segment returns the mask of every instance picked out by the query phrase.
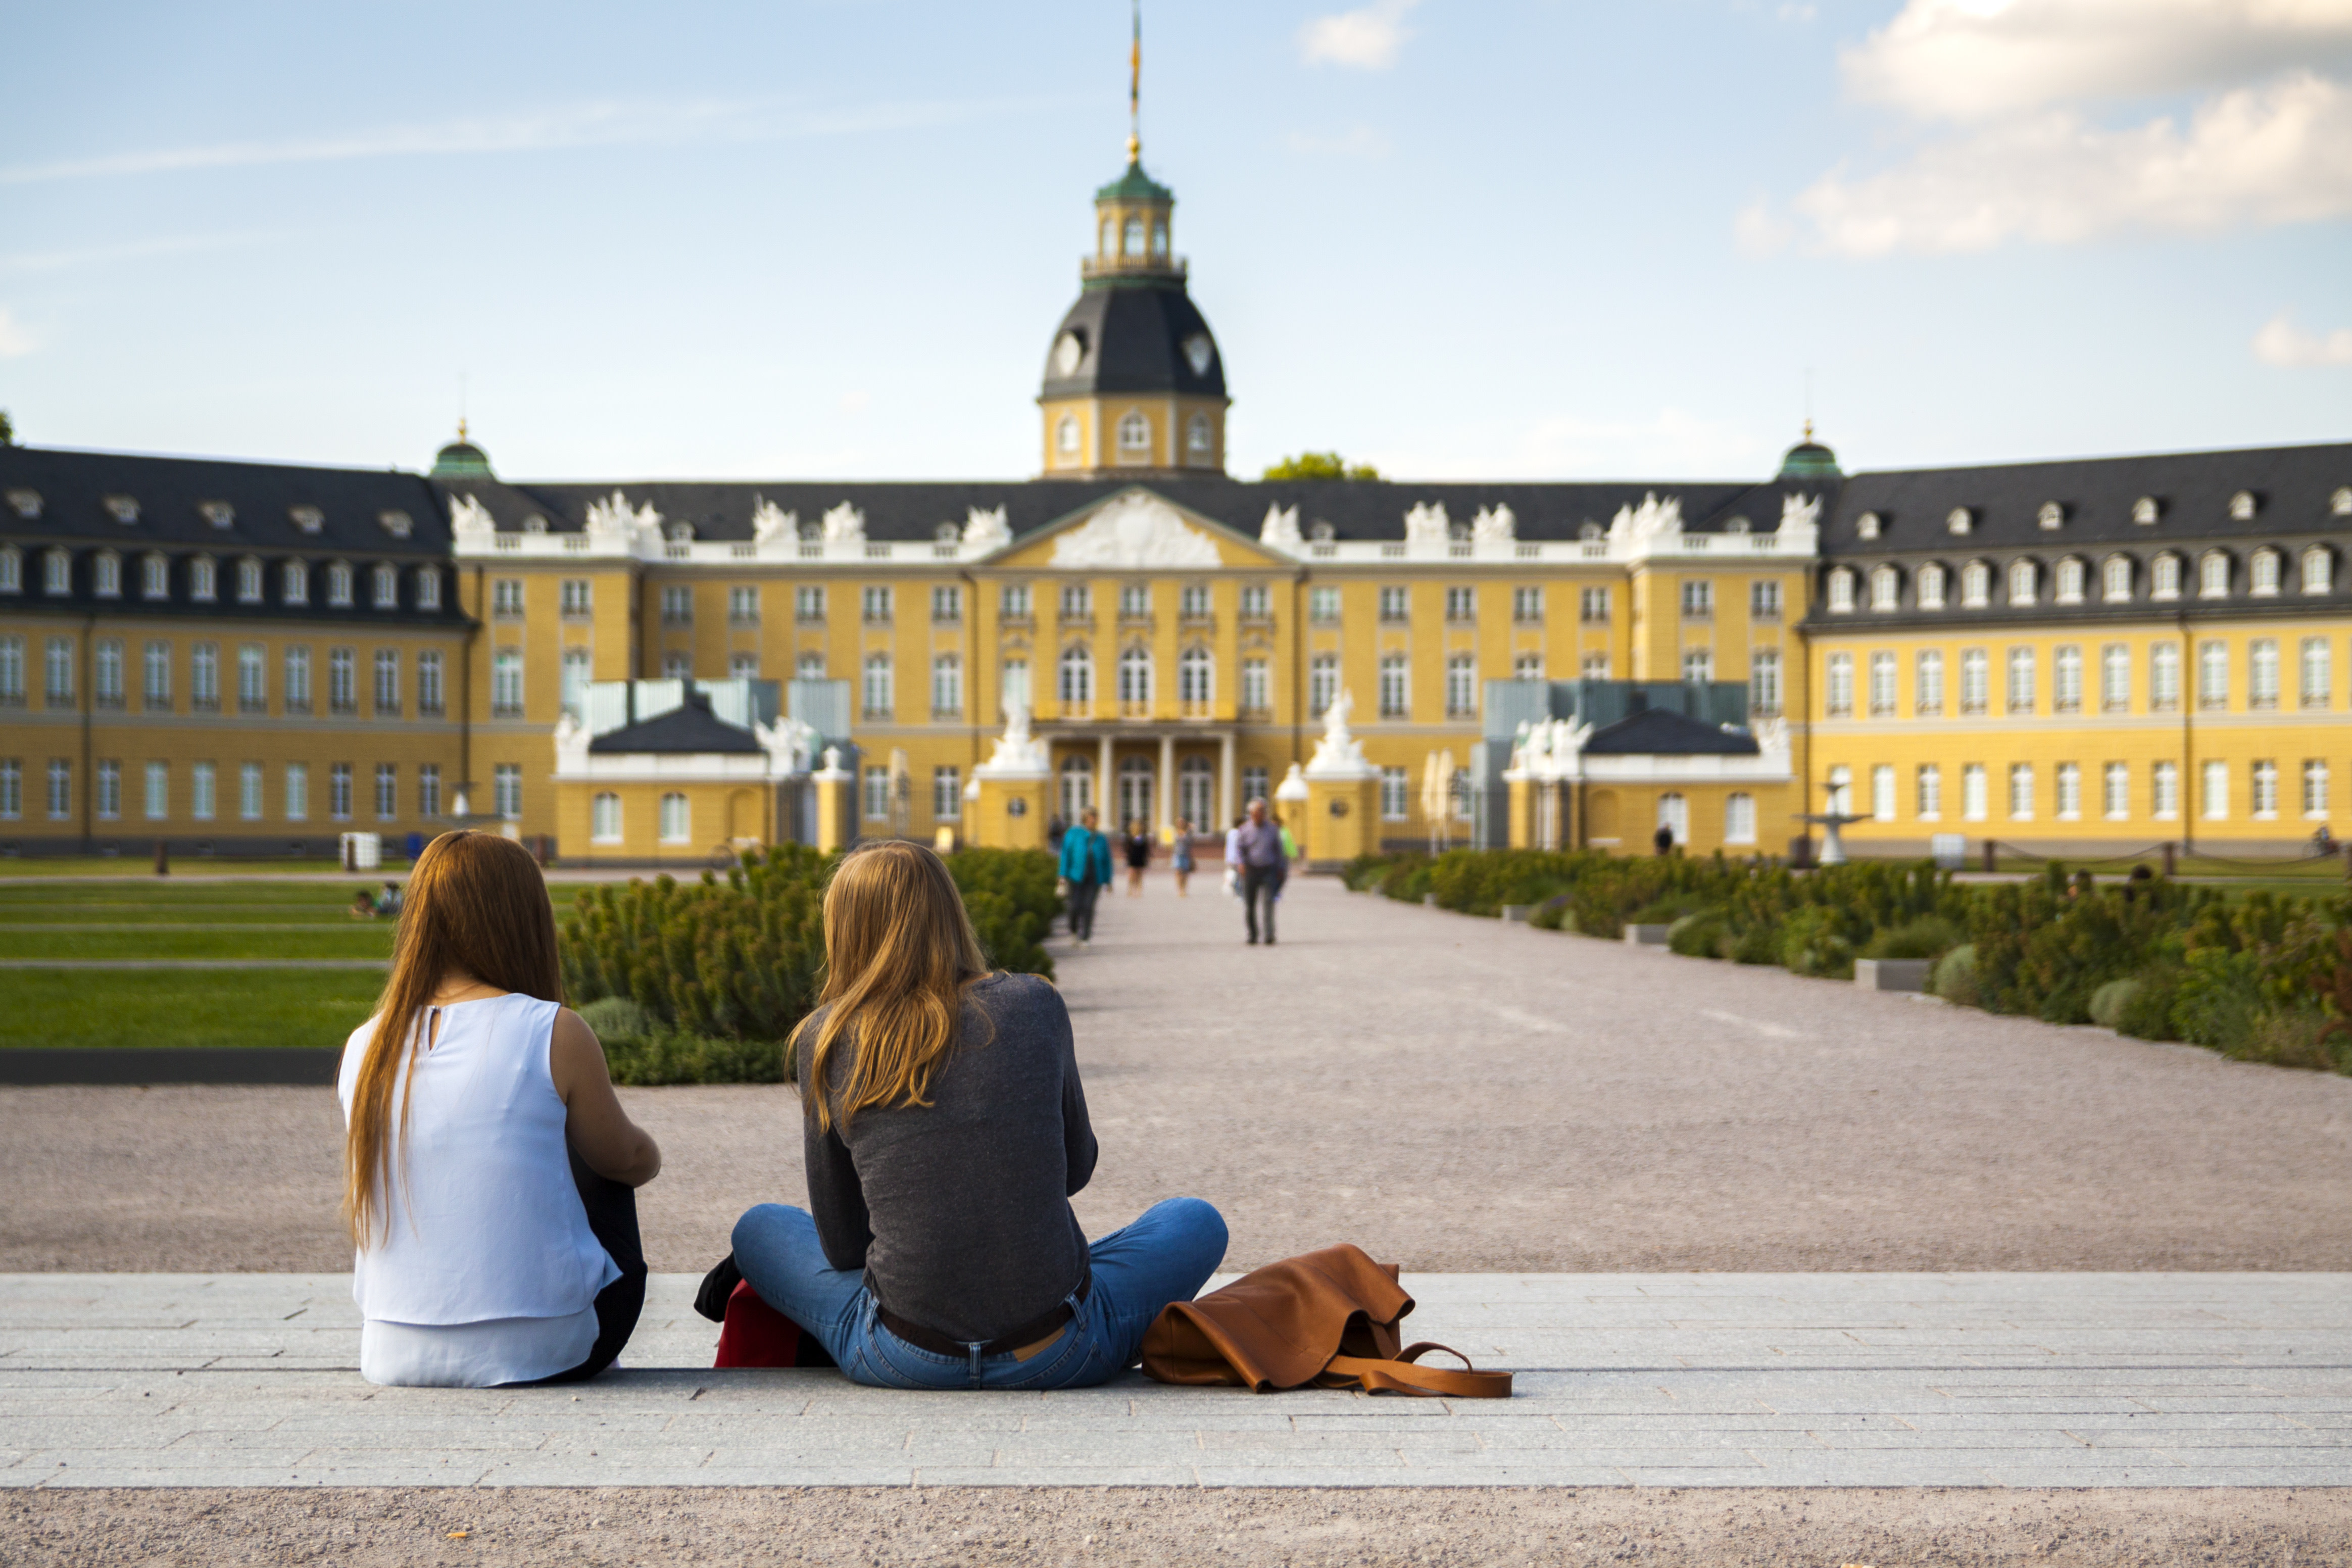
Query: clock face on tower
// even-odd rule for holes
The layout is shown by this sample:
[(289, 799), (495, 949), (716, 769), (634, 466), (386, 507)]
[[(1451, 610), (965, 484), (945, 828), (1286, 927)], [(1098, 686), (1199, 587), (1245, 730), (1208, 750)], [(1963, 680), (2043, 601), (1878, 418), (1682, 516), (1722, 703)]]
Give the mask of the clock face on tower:
[(1054, 351), (1054, 364), (1058, 374), (1066, 377), (1073, 375), (1076, 373), (1085, 356), (1086, 345), (1080, 335), (1074, 331), (1065, 331), (1056, 342)]

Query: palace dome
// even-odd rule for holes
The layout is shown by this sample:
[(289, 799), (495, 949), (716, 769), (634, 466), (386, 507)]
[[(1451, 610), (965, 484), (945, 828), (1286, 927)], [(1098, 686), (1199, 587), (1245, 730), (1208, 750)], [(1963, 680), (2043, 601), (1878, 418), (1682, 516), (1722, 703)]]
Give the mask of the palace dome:
[(457, 439), (442, 447), (436, 454), (428, 476), (438, 479), (489, 479), (494, 477), (489, 459), (484, 450), (467, 439), (465, 422), (461, 420)]
[(1167, 393), (1223, 397), (1226, 393), (1221, 355), (1207, 323), (1180, 281), (1088, 287), (1064, 316), (1049, 347), (1042, 388), (1044, 398), (1109, 394)]
[(1832, 448), (1811, 439), (1811, 425), (1807, 421), (1804, 440), (1788, 449), (1777, 477), (1780, 480), (1837, 481), (1843, 477)]

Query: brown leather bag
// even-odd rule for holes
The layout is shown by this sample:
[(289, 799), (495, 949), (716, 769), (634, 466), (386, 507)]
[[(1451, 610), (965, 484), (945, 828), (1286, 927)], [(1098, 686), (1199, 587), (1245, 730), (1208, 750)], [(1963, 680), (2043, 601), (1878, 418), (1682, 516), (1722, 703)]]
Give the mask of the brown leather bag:
[[(1458, 1398), (1508, 1398), (1513, 1386), (1510, 1373), (1477, 1372), (1459, 1352), (1428, 1342), (1400, 1350), (1399, 1322), (1415, 1305), (1399, 1285), (1397, 1266), (1376, 1263), (1359, 1247), (1343, 1243), (1263, 1268), (1195, 1301), (1170, 1303), (1148, 1329), (1142, 1349), (1142, 1371), (1156, 1381), (1175, 1384), (1244, 1386), (1259, 1393), (1314, 1386)], [(1459, 1357), (1468, 1371), (1417, 1366), (1418, 1358), (1431, 1350)]]

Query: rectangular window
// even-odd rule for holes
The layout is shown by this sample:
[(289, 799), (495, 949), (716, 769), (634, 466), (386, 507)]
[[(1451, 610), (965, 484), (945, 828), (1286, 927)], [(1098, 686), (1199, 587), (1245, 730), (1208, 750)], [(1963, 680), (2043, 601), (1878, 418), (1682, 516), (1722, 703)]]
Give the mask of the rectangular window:
[(1680, 585), (1681, 613), (1685, 618), (1706, 618), (1711, 616), (1713, 610), (1713, 585), (1710, 580), (1684, 580)]
[(494, 767), (494, 811), (501, 817), (510, 820), (520, 818), (523, 811), (522, 773), (520, 765), (514, 763), (496, 763)]
[(524, 710), (523, 692), (522, 652), (520, 647), (509, 647), (495, 649), (492, 658), (491, 681), (491, 710), (493, 718), (521, 718)]
[(1937, 649), (1923, 649), (1916, 654), (1915, 661), (1915, 712), (1921, 716), (1940, 717), (1944, 710), (1944, 663), (1942, 652)]
[(1579, 596), (1580, 622), (1586, 624), (1605, 624), (1611, 619), (1612, 590), (1605, 586), (1588, 586), (1580, 589)]
[(615, 793), (598, 793), (592, 801), (591, 842), (601, 844), (617, 844), (623, 842), (623, 826), (620, 796)]
[(1402, 586), (1381, 586), (1378, 594), (1379, 618), (1385, 623), (1404, 623), (1410, 619), (1409, 589)]
[(124, 647), (120, 638), (100, 638), (93, 646), (93, 701), (100, 709), (119, 709), (124, 705)]
[(1458, 653), (1449, 657), (1446, 668), (1446, 711), (1450, 718), (1475, 718), (1477, 711), (1477, 679), (1475, 655)]
[(26, 690), (26, 642), (22, 636), (0, 636), (0, 706), (19, 707), (24, 706)]
[(374, 711), (377, 717), (397, 717), (400, 711), (400, 657), (397, 648), (379, 648), (373, 654), (373, 687)]
[(1212, 614), (1212, 596), (1210, 587), (1204, 584), (1186, 584), (1180, 589), (1180, 616), (1186, 620), (1196, 621), (1209, 619)]
[(2228, 816), (2228, 788), (2229, 768), (2225, 761), (2207, 761), (2202, 767), (2202, 816), (2208, 820), (2226, 820)]
[(70, 708), (75, 702), (75, 678), (76, 658), (73, 639), (66, 637), (51, 637), (47, 639), (45, 648), (45, 701), (49, 708)]
[(560, 609), (562, 616), (575, 617), (590, 616), (593, 612), (593, 584), (591, 580), (580, 579), (562, 580), (560, 591)]
[(2179, 816), (2179, 763), (2168, 761), (2161, 761), (2153, 764), (2151, 772), (2151, 816), (2158, 820), (2174, 820)]
[(2274, 820), (2278, 814), (2278, 771), (2276, 762), (2270, 760), (2257, 760), (2252, 765), (2252, 810), (2255, 820)]
[(1148, 617), (1151, 613), (1151, 596), (1150, 588), (1147, 584), (1130, 584), (1120, 587), (1118, 598), (1118, 614), (1124, 619), (1139, 619)]
[(932, 666), (931, 706), (934, 719), (953, 719), (961, 716), (963, 705), (961, 663), (956, 655), (942, 655), (935, 658)]
[(437, 717), (445, 711), (444, 668), (442, 652), (429, 649), (419, 652), (416, 658), (416, 709), (420, 716)]
[(1309, 709), (1311, 717), (1320, 718), (1336, 700), (1339, 687), (1339, 661), (1336, 655), (1319, 654), (1311, 659), (1309, 672)]
[(284, 709), (289, 714), (308, 714), (311, 710), (312, 698), (310, 650), (305, 646), (288, 647), (284, 653)]
[(862, 813), (867, 820), (887, 820), (889, 815), (890, 800), (889, 775), (887, 766), (881, 764), (868, 764), (864, 767), (862, 776)]
[(2305, 817), (2310, 820), (2325, 820), (2329, 814), (2329, 764), (2323, 759), (2305, 759), (2302, 764), (2302, 805)]
[(868, 718), (886, 719), (892, 714), (894, 700), (892, 661), (888, 655), (877, 653), (867, 657), (864, 663), (862, 696), (864, 715)]
[(2102, 779), (2102, 813), (2105, 819), (2112, 821), (2127, 820), (2129, 816), (2129, 765), (2120, 762), (2111, 762), (2104, 764)]
[(1612, 679), (1612, 659), (1606, 652), (1588, 652), (1581, 657), (1580, 664), (1580, 674), (1582, 679), (1595, 680), (1606, 680)]
[(1780, 582), (1775, 581), (1755, 581), (1750, 585), (1750, 614), (1752, 618), (1761, 620), (1775, 620), (1780, 617), (1782, 601)]
[(1681, 679), (1686, 683), (1707, 683), (1713, 680), (1712, 651), (1706, 648), (1690, 648), (1684, 651), (1681, 662)]
[(1241, 771), (1242, 797), (1244, 804), (1250, 801), (1270, 799), (1269, 787), (1270, 773), (1264, 765), (1246, 765)]
[(728, 613), (730, 626), (741, 627), (757, 626), (760, 623), (760, 589), (755, 585), (732, 585), (728, 590)]
[(1382, 656), (1379, 671), (1379, 711), (1383, 719), (1406, 719), (1410, 717), (1409, 661), (1404, 654), (1393, 653)]
[(352, 765), (348, 763), (333, 763), (330, 768), (330, 816), (332, 820), (348, 821), (352, 815)]
[(953, 584), (934, 585), (931, 592), (931, 618), (935, 623), (947, 624), (960, 623), (962, 618), (962, 587)]
[(2053, 655), (2053, 712), (2073, 714), (2081, 711), (2083, 689), (2083, 664), (2081, 647), (2069, 645), (2055, 648)]
[(813, 650), (801, 652), (796, 660), (796, 679), (807, 680), (821, 680), (825, 679), (827, 667), (824, 654)]
[(239, 782), (239, 816), (246, 821), (258, 821), (264, 815), (264, 770), (262, 763), (250, 761), (240, 764)]
[(145, 704), (150, 710), (169, 710), (172, 706), (172, 647), (167, 640), (150, 640), (145, 644), (143, 664), (143, 690)]
[(2031, 820), (2034, 814), (2034, 772), (2031, 763), (2012, 763), (2009, 770), (2009, 790), (2008, 815), (2013, 820)]
[(1242, 586), (1239, 596), (1239, 614), (1244, 619), (1262, 620), (1271, 616), (1271, 597), (1268, 586), (1262, 584), (1252, 584)]
[(2081, 814), (2081, 775), (2079, 764), (2069, 762), (2058, 763), (2056, 773), (2056, 815), (2059, 819), (2067, 821), (2079, 820)]
[(758, 679), (760, 668), (760, 657), (756, 652), (747, 651), (731, 652), (729, 658), (729, 679)]
[(441, 816), (442, 804), (440, 766), (436, 763), (422, 763), (418, 770), (418, 816), (428, 820)]
[(1895, 654), (1890, 650), (1872, 653), (1870, 659), (1868, 698), (1870, 713), (1874, 716), (1893, 716), (1896, 710), (1897, 662)]
[(2006, 711), (2012, 714), (2032, 713), (2037, 700), (2035, 650), (2029, 647), (2011, 647), (2007, 653)]
[(2332, 699), (2332, 664), (2328, 639), (2323, 637), (2304, 637), (2300, 647), (2299, 673), (2299, 704), (2305, 710), (2325, 710), (2330, 706)]
[(397, 766), (392, 763), (377, 763), (374, 769), (374, 811), (378, 818), (387, 820), (397, 817)]
[(1539, 586), (1514, 587), (1512, 596), (1512, 616), (1515, 623), (1525, 625), (1539, 624), (1544, 619), (1544, 590)]
[(16, 758), (0, 759), (0, 820), (16, 821), (22, 817), (22, 761)]
[(961, 769), (954, 765), (935, 766), (933, 783), (933, 815), (940, 823), (960, 821), (962, 793)]
[(2255, 710), (2274, 710), (2278, 706), (2281, 683), (2279, 652), (2276, 638), (2253, 638), (2249, 645), (2249, 708)]
[(2198, 651), (2198, 705), (2200, 710), (2226, 710), (2228, 703), (2228, 665), (2226, 642), (2216, 639), (2200, 642)]
[(2152, 711), (2175, 711), (2179, 708), (2181, 689), (2180, 648), (2178, 643), (2165, 642), (2153, 645), (2150, 650), (2150, 688), (2149, 707)]
[(824, 621), (826, 615), (826, 588), (821, 584), (803, 584), (796, 587), (794, 593), (795, 620), (803, 623), (819, 623)]
[(1450, 586), (1445, 589), (1444, 600), (1445, 618), (1450, 623), (1467, 623), (1475, 621), (1475, 589), (1465, 586)]
[(1025, 658), (1006, 659), (1002, 667), (1000, 687), (1000, 716), (1009, 716), (1014, 710), (1034, 710), (1034, 701), (1030, 666)]
[(1982, 763), (1965, 763), (1962, 770), (1963, 798), (1962, 809), (1964, 819), (1980, 822), (1988, 817), (1989, 808), (1987, 769)]
[(211, 761), (196, 761), (191, 766), (190, 815), (194, 820), (209, 821), (215, 817), (216, 805), (216, 766)]
[(1334, 623), (1339, 621), (1341, 615), (1341, 592), (1338, 587), (1319, 586), (1309, 589), (1309, 612), (1311, 620), (1320, 623)]
[(1269, 661), (1262, 657), (1244, 658), (1241, 668), (1240, 706), (1246, 713), (1265, 714), (1271, 710)]
[(51, 758), (47, 765), (47, 814), (52, 820), (60, 820), (69, 817), (73, 812), (72, 764), (68, 759)]
[(492, 615), (502, 617), (519, 617), (524, 614), (523, 583), (518, 579), (495, 579), (492, 583)]
[(1940, 821), (1941, 806), (1941, 770), (1936, 763), (1919, 765), (1916, 773), (1916, 812), (1922, 821)]
[(1024, 584), (1006, 584), (1000, 588), (1000, 618), (1008, 621), (1024, 621), (1031, 618), (1033, 612), (1032, 591), (1030, 585)]
[(333, 713), (344, 715), (356, 713), (356, 656), (354, 648), (338, 647), (330, 651), (329, 706)]
[(1089, 584), (1083, 583), (1071, 583), (1062, 585), (1059, 595), (1059, 618), (1065, 621), (1084, 621), (1092, 619), (1091, 589)]
[(1402, 767), (1387, 766), (1381, 769), (1380, 788), (1381, 813), (1383, 820), (1393, 821), (1404, 820), (1408, 817), (1409, 790), (1408, 770)]
[(1989, 706), (1989, 685), (1990, 663), (1988, 651), (1981, 648), (1964, 649), (1961, 656), (1961, 683), (1959, 710), (1964, 715), (1985, 714)]
[(151, 760), (144, 766), (144, 816), (150, 820), (163, 820), (169, 817), (170, 766), (166, 761)]
[(2127, 712), (2130, 705), (2130, 681), (2131, 661), (2128, 645), (2114, 643), (2104, 646), (2101, 651), (2101, 687), (2100, 704), (2102, 711), (2115, 713)]
[[(1782, 707), (1780, 654), (1777, 648), (1759, 648), (1750, 654), (1749, 702), (1751, 713), (1760, 717), (1778, 716)], [(1536, 672), (1536, 679), (1542, 677), (1538, 661)]]
[(1872, 769), (1872, 811), (1874, 820), (1891, 823), (1896, 819), (1896, 775), (1895, 767), (1890, 764), (1876, 764)]
[(1833, 718), (1851, 717), (1853, 710), (1853, 669), (1852, 654), (1836, 651), (1829, 655), (1826, 661), (1825, 708), (1827, 716)]
[(285, 816), (289, 822), (299, 822), (308, 819), (308, 764), (301, 763), (289, 763), (284, 768)]
[(96, 785), (96, 815), (101, 820), (117, 820), (121, 816), (121, 762), (115, 759), (101, 759), (97, 764)]
[(893, 588), (887, 584), (865, 586), (861, 595), (861, 612), (863, 620), (868, 623), (887, 623), (893, 618)]
[(267, 712), (267, 679), (266, 649), (263, 644), (248, 643), (239, 647), (237, 660), (237, 698), (239, 712), (248, 714), (259, 714)]
[(664, 586), (660, 591), (659, 612), (661, 623), (669, 626), (687, 626), (693, 622), (693, 589), (686, 585)]

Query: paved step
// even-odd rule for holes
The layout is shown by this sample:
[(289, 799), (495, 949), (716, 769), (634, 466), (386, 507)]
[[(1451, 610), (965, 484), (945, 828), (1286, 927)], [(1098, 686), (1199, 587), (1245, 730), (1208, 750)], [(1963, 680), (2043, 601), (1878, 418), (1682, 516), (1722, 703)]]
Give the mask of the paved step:
[(1101, 1389), (1039, 1394), (915, 1394), (859, 1388), (830, 1371), (711, 1371), (715, 1328), (690, 1312), (693, 1277), (656, 1276), (643, 1325), (620, 1368), (582, 1389), (381, 1390), (360, 1382), (347, 1275), (0, 1275), (0, 1486), (1167, 1485), (1171, 1486), (2352, 1486), (2352, 1275), (2151, 1273), (2147, 1274), (1414, 1275), (1412, 1329), (1518, 1374), (1510, 1403), (1164, 1388), (1132, 1373)]

